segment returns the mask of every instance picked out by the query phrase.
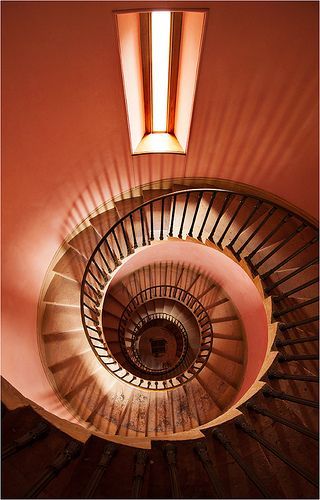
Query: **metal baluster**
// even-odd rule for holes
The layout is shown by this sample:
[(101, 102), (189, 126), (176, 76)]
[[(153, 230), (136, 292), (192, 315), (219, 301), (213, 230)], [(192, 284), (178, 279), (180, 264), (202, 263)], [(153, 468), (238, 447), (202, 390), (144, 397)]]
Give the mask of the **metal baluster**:
[(98, 285), (102, 291), (103, 287), (104, 288), (103, 284), (100, 283), (100, 282), (89, 268), (88, 271), (88, 272), (92, 277)]
[(314, 480), (309, 472), (304, 470), (297, 464), (290, 459), (268, 441), (260, 435), (256, 433), (254, 429), (245, 422), (241, 420), (237, 420), (235, 425), (242, 430), (247, 434), (257, 441), (290, 467), (312, 484), (317, 487), (317, 481)]
[(183, 498), (181, 490), (179, 485), (177, 471), (176, 462), (177, 447), (169, 442), (168, 444), (164, 445), (164, 449), (165, 455), (169, 470), (170, 479), (172, 495), (172, 498)]
[(129, 255), (133, 253), (133, 251), (131, 245), (129, 241), (128, 235), (124, 227), (124, 224), (122, 220), (120, 224), (121, 226), (121, 227), (127, 250), (127, 255)]
[(83, 294), (89, 299), (97, 306), (99, 306), (99, 302), (96, 302), (87, 292), (83, 290)]
[(202, 227), (201, 225), (200, 231), (197, 237), (198, 241), (202, 241), (202, 236), (207, 220), (213, 204), (215, 198), (217, 193), (215, 192), (213, 192), (208, 206), (207, 209), (205, 216), (203, 220)]
[(142, 245), (145, 246), (146, 246), (145, 229), (144, 225), (143, 210), (141, 207), (139, 211), (140, 216), (140, 220), (142, 232)]
[(132, 213), (129, 214), (129, 215), (131, 227), (133, 238), (134, 243), (134, 247), (135, 249), (138, 248), (138, 245), (136, 237), (135, 229), (133, 219)]
[(293, 339), (287, 339), (283, 340), (279, 339), (276, 340), (276, 346), (279, 347), (283, 347), (283, 346), (295, 344), (309, 342), (316, 341), (320, 340), (318, 336), (311, 336), (309, 337), (305, 337)]
[[(115, 266), (118, 266), (120, 264), (119, 261), (114, 252), (111, 248), (107, 238), (104, 241), (111, 256), (114, 262)], [(110, 236), (109, 234), (108, 237)]]
[(278, 360), (280, 363), (293, 361), (308, 360), (318, 360), (318, 354), (313, 354), (293, 355), (281, 354), (278, 356)]
[(201, 201), (203, 196), (203, 192), (200, 192), (198, 198), (196, 208), (193, 217), (192, 221), (188, 234), (188, 236), (193, 237), (193, 231), (196, 219), (199, 209)]
[(273, 302), (276, 303), (277, 303), (293, 294), (302, 290), (309, 287), (310, 286), (317, 283), (318, 281), (318, 277), (315, 278), (293, 289), (281, 294), (277, 296), (273, 296)]
[(292, 217), (292, 214), (288, 213), (290, 214), (286, 214), (283, 218), (271, 231), (263, 240), (246, 258), (246, 259), (251, 260), (252, 258), (265, 244), (284, 224)]
[(163, 240), (164, 238), (164, 206), (165, 200), (166, 199), (162, 198), (161, 203), (161, 217), (160, 234), (160, 238), (158, 239)]
[(245, 248), (256, 235), (265, 223), (273, 214), (276, 210), (276, 207), (272, 207), (268, 212), (261, 222), (260, 222), (256, 228), (250, 236), (242, 246), (236, 251), (237, 255), (240, 255), (243, 251)]
[(295, 305), (281, 310), (273, 313), (274, 318), (277, 318), (290, 312), (300, 309), (318, 301), (319, 299), (319, 297), (317, 296), (307, 301), (296, 304)]
[(90, 306), (84, 302), (83, 301), (83, 306), (87, 308), (94, 314), (97, 316), (99, 315), (99, 313), (98, 309), (95, 309)]
[(115, 232), (115, 230), (114, 228), (111, 232), (111, 233), (113, 236), (118, 250), (120, 259), (122, 260), (124, 257), (124, 256), (121, 249), (117, 236)]
[(262, 264), (263, 264), (281, 248), (283, 247), (290, 241), (307, 226), (305, 222), (298, 226), (295, 230), (295, 231), (290, 234), (283, 240), (271, 251), (260, 261), (254, 265), (257, 270)]
[(250, 221), (261, 205), (262, 202), (259, 200), (254, 207), (254, 208), (249, 215), (242, 226), (240, 228), (237, 233), (231, 241), (227, 246), (228, 248), (232, 248), (240, 235), (246, 228), (248, 225)]
[(226, 209), (228, 203), (231, 196), (231, 193), (228, 193), (225, 198), (222, 208), (217, 218), (209, 236), (208, 239), (213, 242), (213, 237), (216, 229)]
[(182, 238), (182, 235), (185, 218), (188, 204), (190, 196), (190, 192), (188, 192), (186, 196), (183, 212), (181, 222), (180, 229), (178, 235), (179, 238)]
[(45, 422), (40, 422), (32, 429), (19, 438), (15, 439), (11, 444), (3, 448), (1, 459), (4, 460), (16, 453), (23, 448), (27, 446), (31, 445), (36, 441), (41, 439), (47, 436), (50, 429), (49, 425)]
[(309, 267), (317, 263), (318, 262), (318, 258), (316, 258), (289, 274), (284, 277), (275, 283), (274, 283), (266, 288), (265, 291), (267, 294), (272, 290), (277, 287), (281, 284), (290, 279), (298, 274), (299, 274)]
[(132, 498), (141, 498), (142, 489), (143, 485), (145, 470), (147, 463), (148, 458), (148, 454), (146, 450), (141, 449), (136, 452), (135, 460), (134, 479), (132, 489)]
[(111, 462), (116, 452), (117, 447), (112, 443), (105, 446), (98, 464), (97, 465), (95, 470), (89, 480), (86, 487), (82, 497), (88, 499), (93, 497), (98, 486), (108, 466)]
[(112, 270), (108, 262), (102, 252), (100, 248), (97, 251), (101, 257), (104, 263), (107, 268), (108, 272), (111, 273), (112, 271)]
[(95, 320), (97, 319), (92, 319), (91, 317), (84, 313), (83, 316), (94, 323), (94, 324), (99, 325), (99, 321)]
[(251, 402), (247, 402), (246, 407), (250, 410), (268, 417), (277, 422), (293, 429), (300, 433), (301, 433), (315, 440), (319, 439), (318, 435), (310, 430), (303, 426), (290, 421), (266, 409), (259, 407)]
[(150, 205), (150, 219), (151, 229), (150, 240), (153, 241), (154, 239), (154, 227), (153, 210), (153, 202), (151, 202)]
[(212, 460), (210, 459), (206, 445), (202, 442), (197, 442), (194, 449), (198, 456), (203, 466), (206, 471), (209, 478), (216, 498), (221, 498), (222, 500), (225, 496), (218, 477), (215, 470), (213, 466)]
[[(307, 243), (302, 247), (295, 251), (295, 252), (279, 263), (270, 270), (262, 275), (261, 278), (264, 279), (268, 278), (268, 277), (284, 265), (286, 264), (292, 259), (298, 255), (309, 247), (313, 244), (318, 241), (318, 237), (314, 237), (311, 241)], [(256, 264), (255, 267), (257, 268)]]
[(178, 195), (174, 194), (173, 199), (173, 205), (171, 215), (170, 229), (168, 234), (171, 238), (173, 235), (174, 217), (175, 216), (176, 200), (177, 196)]
[(53, 478), (57, 476), (63, 468), (64, 468), (74, 459), (79, 455), (83, 445), (75, 441), (72, 441), (66, 445), (65, 449), (61, 452), (59, 454), (52, 464), (47, 467), (45, 471), (38, 480), (33, 486), (24, 496), (24, 498), (37, 498), (43, 489), (51, 482)]
[(249, 479), (258, 489), (264, 498), (274, 498), (265, 487), (250, 467), (233, 447), (230, 440), (228, 438), (220, 429), (214, 428), (212, 431), (212, 436), (219, 441), (226, 450), (234, 459), (240, 467), (245, 473)]
[(217, 243), (218, 246), (221, 246), (223, 240), (228, 231), (239, 212), (245, 200), (245, 196), (242, 196), (240, 200), (237, 208), (230, 219)]
[(319, 383), (319, 378), (316, 376), (309, 376), (305, 375), (291, 374), (275, 372), (270, 372), (269, 374), (268, 372), (268, 377), (270, 380), (275, 379), (295, 380), (299, 380), (301, 381)]
[(266, 397), (271, 397), (277, 399), (290, 401), (299, 404), (316, 408), (318, 408), (318, 403), (314, 401), (308, 400), (290, 395), (285, 393), (281, 391), (277, 391), (271, 388), (271, 387), (267, 387), (263, 389), (263, 395)]
[(295, 321), (295, 322), (288, 323), (284, 324), (284, 323), (279, 324), (279, 328), (281, 331), (285, 331), (289, 329), (295, 328), (302, 325), (312, 323), (318, 321), (319, 317), (318, 314), (317, 316), (313, 316), (313, 317)]
[(92, 258), (92, 262), (96, 267), (98, 271), (105, 281), (109, 280), (108, 279), (108, 276), (97, 263), (94, 258), (93, 260)]

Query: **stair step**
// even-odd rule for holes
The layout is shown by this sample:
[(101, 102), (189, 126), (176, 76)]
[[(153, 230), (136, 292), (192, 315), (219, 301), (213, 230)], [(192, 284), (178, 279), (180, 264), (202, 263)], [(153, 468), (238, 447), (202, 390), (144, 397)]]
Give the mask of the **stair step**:
[(81, 317), (80, 308), (73, 307), (69, 307), (56, 304), (46, 304), (43, 316), (42, 325), (42, 334), (45, 335), (49, 333), (53, 333), (59, 331), (65, 331), (78, 329), (82, 329), (82, 322)]
[(48, 302), (67, 305), (74, 305), (79, 306), (80, 300), (80, 284), (75, 282), (56, 274), (53, 277), (48, 288), (44, 297), (44, 302)]
[(69, 247), (54, 267), (53, 271), (60, 274), (65, 277), (78, 282), (81, 283), (86, 265), (86, 260), (77, 251)]

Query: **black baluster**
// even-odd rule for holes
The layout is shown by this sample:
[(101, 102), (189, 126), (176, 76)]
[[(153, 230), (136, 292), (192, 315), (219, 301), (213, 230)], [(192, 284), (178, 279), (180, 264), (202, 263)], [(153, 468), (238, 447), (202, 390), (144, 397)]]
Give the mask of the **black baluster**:
[(133, 251), (131, 245), (129, 241), (128, 235), (124, 227), (124, 224), (122, 220), (120, 223), (122, 231), (126, 246), (127, 250), (127, 255), (129, 255), (133, 253)]
[(101, 257), (109, 273), (113, 272), (112, 271), (111, 267), (110, 266), (102, 252), (100, 248), (98, 248), (97, 252)]
[(222, 234), (217, 243), (218, 246), (221, 247), (222, 242), (224, 238), (232, 224), (239, 212), (245, 200), (245, 198), (243, 195), (240, 200), (237, 208), (234, 212), (228, 223), (225, 228)]
[(292, 216), (292, 214), (286, 214), (281, 220), (262, 241), (246, 258), (246, 259), (251, 260), (252, 258), (265, 244), (271, 238)]
[(63, 468), (64, 468), (74, 459), (79, 455), (83, 445), (75, 441), (71, 441), (66, 445), (65, 449), (61, 452), (59, 454), (52, 464), (47, 467), (44, 472), (38, 480), (28, 492), (24, 496), (24, 498), (37, 498), (43, 489), (51, 482), (53, 478), (57, 476)]
[(94, 323), (94, 324), (99, 325), (99, 321), (96, 319), (91, 318), (91, 317), (84, 313), (84, 314), (83, 316)]
[(151, 202), (150, 205), (150, 219), (151, 229), (150, 240), (153, 241), (154, 239), (154, 226), (153, 209), (153, 202)]
[(135, 250), (137, 247), (138, 249), (138, 245), (136, 237), (135, 229), (133, 219), (132, 213), (131, 212), (129, 216), (130, 220), (131, 228), (133, 237), (134, 245)]
[[(99, 302), (95, 301), (88, 293), (83, 290), (83, 294), (93, 303), (97, 306), (99, 306)], [(86, 284), (88, 284), (87, 282)]]
[(88, 305), (87, 303), (83, 302), (83, 306), (87, 308), (94, 314), (97, 316), (99, 316), (99, 312), (98, 309), (95, 308), (95, 309)]
[(232, 249), (235, 243), (241, 234), (247, 227), (250, 221), (261, 205), (262, 202), (259, 200), (256, 204), (251, 212), (234, 237), (231, 241), (227, 246), (227, 247)]
[(193, 231), (196, 219), (199, 209), (201, 201), (203, 196), (203, 192), (200, 192), (198, 198), (196, 208), (193, 217), (189, 232), (188, 231), (188, 236), (193, 237)]
[(25, 434), (19, 438), (15, 439), (12, 443), (4, 448), (2, 452), (2, 460), (4, 460), (16, 453), (23, 448), (27, 446), (31, 445), (35, 442), (47, 436), (50, 429), (49, 425), (45, 422), (39, 422), (35, 427)]
[(258, 489), (264, 498), (274, 498), (265, 487), (250, 467), (233, 447), (230, 441), (226, 435), (220, 430), (215, 427), (212, 431), (212, 436), (219, 441), (226, 450), (234, 459), (240, 467), (245, 473), (249, 479)]
[(176, 202), (177, 195), (175, 194), (174, 193), (173, 200), (173, 205), (171, 215), (170, 227), (169, 234), (167, 234), (171, 237), (173, 236), (174, 218), (175, 214)]
[(203, 466), (206, 471), (209, 478), (216, 498), (221, 498), (221, 499), (225, 498), (221, 485), (215, 470), (213, 466), (212, 460), (210, 459), (206, 445), (202, 442), (197, 442), (194, 449), (198, 456)]
[(206, 212), (205, 216), (203, 220), (202, 227), (201, 225), (200, 231), (197, 237), (198, 241), (202, 241), (202, 236), (207, 220), (213, 204), (215, 198), (217, 193), (215, 192), (213, 192), (208, 206)]
[(276, 346), (278, 347), (282, 347), (288, 345), (303, 343), (307, 342), (318, 341), (320, 337), (316, 336), (311, 336), (309, 337), (304, 337), (293, 339), (283, 339), (285, 340), (277, 339), (276, 342)]
[(303, 426), (290, 421), (266, 409), (259, 407), (251, 402), (247, 402), (246, 407), (250, 410), (268, 417), (277, 422), (293, 429), (300, 433), (301, 433), (315, 440), (319, 439), (318, 435), (310, 430)]
[(239, 255), (240, 255), (253, 238), (254, 238), (261, 228), (266, 222), (273, 214), (276, 210), (276, 207), (272, 207), (268, 212), (261, 222), (260, 222), (256, 228), (250, 236), (236, 252), (238, 256)]
[(283, 247), (290, 241), (300, 232), (307, 226), (305, 222), (299, 226), (290, 234), (283, 240), (273, 249), (262, 259), (257, 263), (255, 264), (255, 268), (257, 269), (263, 264), (271, 257), (281, 248)]
[(263, 389), (263, 395), (266, 397), (271, 397), (277, 399), (284, 400), (311, 407), (318, 408), (318, 403), (314, 401), (308, 400), (290, 395), (284, 392), (275, 390), (270, 387), (267, 387)]
[(225, 198), (223, 205), (220, 212), (210, 233), (208, 239), (213, 242), (213, 237), (217, 227), (227, 207), (227, 205), (231, 196), (231, 193), (228, 193)]
[(273, 313), (274, 318), (277, 318), (290, 312), (300, 309), (318, 301), (319, 299), (319, 297), (318, 296), (304, 302), (298, 303), (292, 306)]
[[(113, 260), (116, 267), (120, 264), (120, 263), (114, 252), (111, 248), (107, 238), (106, 237), (104, 241), (107, 248)], [(110, 236), (109, 234), (108, 238)]]
[(118, 250), (120, 259), (122, 260), (124, 257), (124, 255), (123, 255), (121, 247), (116, 234), (115, 231), (115, 229), (114, 228), (111, 232), (112, 236), (113, 235), (116, 245), (116, 246)]
[(314, 383), (319, 383), (319, 378), (316, 376), (311, 376), (295, 374), (291, 374), (276, 372), (273, 371), (268, 373), (268, 377), (270, 380), (275, 379), (296, 380)]
[(280, 363), (293, 361), (308, 360), (317, 360), (318, 358), (318, 354), (311, 354), (293, 355), (281, 354), (278, 356), (278, 360)]
[(145, 246), (146, 246), (145, 230), (144, 223), (143, 209), (141, 207), (139, 210), (140, 218), (140, 220), (142, 232), (142, 245)]
[(318, 282), (318, 277), (315, 278), (293, 289), (279, 295), (273, 297), (273, 302), (277, 303), (293, 294), (298, 292)]
[(277, 448), (259, 434), (256, 433), (254, 429), (245, 422), (241, 420), (237, 420), (235, 425), (242, 430), (247, 434), (257, 441), (275, 455), (275, 456), (281, 460), (303, 477), (309, 482), (315, 486), (317, 486), (317, 481), (314, 480), (309, 472), (304, 470), (297, 464), (290, 459), (285, 455)]
[[(314, 237), (311, 241), (307, 243), (302, 247), (298, 249), (285, 259), (276, 265), (270, 270), (262, 275), (261, 278), (264, 279), (268, 278), (272, 274), (287, 263), (294, 258), (313, 244), (318, 241), (318, 237)], [(257, 268), (257, 265), (254, 266)], [(270, 255), (271, 257), (271, 252)]]
[(89, 269), (88, 268), (88, 273), (91, 275), (94, 280), (98, 285), (101, 290), (105, 287), (104, 286), (96, 277), (93, 272)]
[(109, 443), (111, 444), (106, 445), (103, 451), (100, 459), (97, 465), (95, 470), (89, 480), (86, 487), (82, 497), (88, 499), (93, 497), (98, 486), (107, 468), (110, 463), (116, 452), (116, 447), (113, 443)]
[(188, 192), (186, 196), (185, 203), (184, 205), (182, 217), (179, 231), (178, 236), (180, 238), (182, 238), (183, 228), (186, 215), (187, 208), (189, 200), (190, 194), (190, 192)]
[(98, 264), (94, 258), (92, 258), (91, 262), (94, 264), (97, 269), (99, 273), (106, 282), (109, 278), (107, 274)]
[(164, 208), (165, 200), (166, 199), (162, 198), (161, 203), (161, 216), (160, 233), (160, 240), (163, 240), (164, 238)]
[(314, 258), (306, 264), (297, 269), (291, 273), (287, 275), (275, 283), (274, 283), (266, 288), (265, 291), (267, 294), (275, 288), (279, 286), (281, 284), (285, 282), (299, 274), (309, 267), (317, 263), (318, 262), (318, 258)]
[[(179, 485), (177, 471), (177, 450), (176, 446), (170, 443), (164, 444), (164, 449), (165, 455), (169, 470), (170, 479), (172, 495), (172, 498), (183, 498), (181, 490)], [(171, 380), (168, 382), (172, 382)]]
[(319, 317), (318, 315), (310, 318), (307, 318), (288, 323), (283, 323), (279, 324), (279, 328), (281, 331), (285, 331), (289, 329), (296, 328), (296, 327), (311, 323), (318, 321)]

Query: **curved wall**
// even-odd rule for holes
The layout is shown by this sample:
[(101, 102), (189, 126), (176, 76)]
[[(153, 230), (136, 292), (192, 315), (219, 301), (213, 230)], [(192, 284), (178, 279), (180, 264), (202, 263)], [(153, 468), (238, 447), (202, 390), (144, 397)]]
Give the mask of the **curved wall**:
[[(3, 314), (2, 371), (8, 381), (24, 394), (42, 404), (59, 406), (44, 375), (38, 354), (36, 335), (37, 301), (48, 264), (66, 235), (96, 206), (118, 193), (156, 179), (190, 176), (207, 177), (243, 182), (270, 191), (314, 215), (317, 211), (317, 60), (317, 3), (311, 2), (205, 2), (201, 6), (209, 9), (187, 156), (154, 154), (131, 157), (113, 9), (145, 8), (145, 3), (128, 2), (2, 2), (3, 121)], [(199, 7), (197, 2), (179, 2), (180, 7)], [(153, 7), (168, 5), (161, 2), (152, 2)]]

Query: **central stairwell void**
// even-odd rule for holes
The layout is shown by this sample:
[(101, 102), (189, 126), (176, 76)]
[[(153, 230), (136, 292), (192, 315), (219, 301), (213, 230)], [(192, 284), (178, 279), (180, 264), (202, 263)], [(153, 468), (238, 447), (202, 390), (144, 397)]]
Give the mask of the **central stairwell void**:
[[(201, 494), (209, 498), (265, 497), (270, 498), (313, 498), (317, 496), (316, 482), (317, 398), (318, 282), (317, 227), (303, 216), (262, 196), (212, 187), (208, 181), (200, 186), (191, 181), (181, 184), (168, 181), (164, 184), (144, 186), (97, 209), (77, 228), (57, 254), (47, 273), (39, 308), (39, 347), (45, 371), (59, 399), (78, 423), (97, 439), (109, 442), (105, 466), (116, 460), (115, 447), (133, 447), (137, 452), (132, 497), (183, 497), (183, 487), (188, 490), (187, 496), (197, 498), (197, 487), (184, 482), (178, 456), (192, 451), (192, 460), (201, 463), (208, 482)], [(171, 494), (147, 485), (153, 454), (161, 448), (169, 472)], [(102, 475), (88, 483), (85, 495), (88, 499), (97, 494)], [(71, 482), (66, 490), (70, 498), (79, 494)]]

